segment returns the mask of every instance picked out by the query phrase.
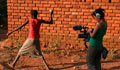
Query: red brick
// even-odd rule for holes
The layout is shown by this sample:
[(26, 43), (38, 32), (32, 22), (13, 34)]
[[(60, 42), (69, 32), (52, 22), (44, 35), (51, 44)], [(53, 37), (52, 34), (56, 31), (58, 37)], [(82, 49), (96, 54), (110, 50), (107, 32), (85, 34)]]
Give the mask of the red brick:
[(15, 0), (11, 0), (12, 3), (17, 3), (19, 1)]
[(113, 13), (119, 13), (120, 11), (120, 10), (113, 10)]
[(18, 21), (18, 19), (12, 19), (13, 22)]
[(50, 7), (50, 5), (48, 4), (44, 4), (43, 7)]
[(68, 28), (69, 26), (70, 25), (65, 25), (63, 26)]
[(26, 8), (24, 7), (17, 7), (18, 9), (23, 10)]
[(25, 3), (33, 4), (31, 3), (34, 1), (30, 0), (25, 0)]
[(63, 27), (63, 25), (57, 25), (58, 29), (60, 27)]
[(38, 0), (34, 1), (36, 0), (33, 0), (33, 3), (38, 4), (40, 4), (40, 1)]
[(69, 21), (70, 23), (71, 19), (72, 18), (64, 18), (64, 21)]
[(19, 8), (17, 7), (11, 7), (11, 9), (16, 10)]
[(111, 30), (113, 31), (111, 31), (114, 35), (114, 33), (117, 34), (118, 34), (118, 31)]
[(57, 30), (58, 33), (62, 33), (63, 35), (63, 31), (59, 30)]
[(39, 8), (39, 10), (43, 10), (42, 11), (46, 10), (46, 8)]
[(19, 4), (14, 4), (15, 7), (17, 7), (21, 5), (22, 4), (17, 3)]
[(78, 9), (71, 8), (70, 11), (72, 12), (76, 12), (77, 10)]
[(18, 0), (18, 3), (22, 3), (22, 4), (26, 2), (23, 0)]
[(84, 19), (88, 18), (88, 16), (81, 16), (82, 19)]
[[(107, 4), (104, 2), (98, 4), (101, 6), (105, 6)], [(108, 0), (106, 0), (106, 1), (107, 1)]]
[(51, 7), (57, 8), (59, 6), (57, 5), (53, 4), (55, 5), (51, 5)]
[(13, 16), (17, 16), (19, 14), (17, 13), (12, 13)]
[(70, 15), (72, 13), (70, 12), (65, 12), (65, 15)]
[(72, 4), (69, 2), (63, 2), (63, 4)]
[(110, 31), (110, 30), (114, 30), (116, 28), (112, 26), (113, 27), (110, 27), (106, 28)]
[(51, 33), (56, 33), (58, 31), (54, 30), (50, 30)]
[(69, 9), (67, 8), (62, 8), (62, 11), (69, 11)]
[(53, 1), (49, 1), (49, 4), (55, 4), (55, 2)]
[(35, 4), (28, 4), (28, 7), (35, 7)]
[(86, 0), (86, 2), (93, 2), (93, 0)]
[(72, 22), (78, 22), (80, 20), (76, 18), (77, 19), (72, 19)]
[(113, 2), (120, 2), (119, 0), (110, 0)]
[(13, 12), (18, 13), (20, 13), (20, 10), (13, 10)]
[(8, 16), (8, 19), (13, 19), (13, 16)]
[(108, 6), (101, 6), (101, 8), (106, 9), (108, 9)]
[(117, 8), (114, 6), (109, 6), (109, 9), (115, 10)]
[(73, 19), (77, 18), (77, 16), (71, 15), (68, 17)]
[(25, 19), (19, 19), (19, 22), (25, 22)]
[(20, 19), (22, 17), (18, 16), (13, 16), (14, 19)]
[(47, 27), (47, 29), (53, 30), (53, 27)]
[(55, 24), (59, 24), (57, 25), (61, 24), (61, 21), (55, 21)]
[(65, 5), (66, 8), (72, 8), (74, 6), (70, 5)]
[(33, 9), (30, 7), (25, 7), (25, 11), (26, 9), (27, 11)]
[(34, 10), (38, 10), (40, 8), (36, 7), (33, 7)]
[(69, 22), (70, 26), (71, 24), (74, 25), (77, 23), (73, 22)]
[(93, 0), (96, 2), (102, 2), (102, 0)]
[(116, 20), (114, 24), (111, 25), (114, 27), (119, 27), (120, 26), (119, 22), (120, 24), (119, 20), (117, 23)]
[[(76, 34), (78, 32), (74, 31), (70, 31), (71, 34)], [(70, 28), (70, 30), (71, 30), (71, 29)]]
[(65, 34), (69, 34), (71, 32), (69, 31), (64, 31)]
[(41, 30), (44, 32), (49, 32), (49, 30)]
[(114, 17), (116, 15), (113, 13), (108, 13), (109, 18), (110, 17)]
[(119, 7), (120, 6), (120, 2), (116, 2), (118, 3), (114, 3), (114, 7), (115, 6)]
[(56, 31), (61, 29), (57, 27), (58, 28), (54, 28), (55, 31), (56, 29)]
[(112, 10), (105, 10), (106, 13), (112, 13), (114, 11)]
[(96, 6), (98, 5), (98, 3), (92, 2), (91, 5)]
[(47, 1), (41, 1), (42, 4), (47, 4), (49, 2)]
[(117, 17), (120, 17), (120, 14), (116, 14)]
[(79, 9), (81, 7), (78, 5), (73, 5), (73, 8), (75, 8)]
[(54, 10), (59, 11), (63, 10), (60, 8), (54, 8)]

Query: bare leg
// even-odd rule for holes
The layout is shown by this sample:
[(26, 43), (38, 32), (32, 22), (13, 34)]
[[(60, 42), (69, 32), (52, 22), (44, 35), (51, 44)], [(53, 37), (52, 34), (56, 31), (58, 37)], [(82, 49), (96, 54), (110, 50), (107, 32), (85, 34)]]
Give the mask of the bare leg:
[(12, 63), (11, 66), (12, 64), (14, 68), (16, 64), (20, 57), (20, 55), (18, 53), (15, 59)]
[(36, 43), (35, 41), (36, 48), (38, 51), (38, 52), (42, 59), (45, 65), (47, 70), (50, 70), (48, 65), (47, 64), (47, 63), (44, 58), (44, 56), (43, 56), (41, 51), (39, 39), (38, 39)]
[(42, 54), (42, 59), (47, 69), (48, 70), (50, 70), (49, 67), (46, 62), (43, 55)]

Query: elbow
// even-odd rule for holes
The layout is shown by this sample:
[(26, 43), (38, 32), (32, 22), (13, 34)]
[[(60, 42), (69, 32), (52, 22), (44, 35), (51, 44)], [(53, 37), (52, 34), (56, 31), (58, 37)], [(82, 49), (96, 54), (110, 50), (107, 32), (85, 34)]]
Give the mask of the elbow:
[(94, 35), (91, 35), (91, 38), (94, 38)]
[(92, 35), (91, 38), (94, 38)]
[(53, 21), (51, 21), (50, 24), (53, 24)]

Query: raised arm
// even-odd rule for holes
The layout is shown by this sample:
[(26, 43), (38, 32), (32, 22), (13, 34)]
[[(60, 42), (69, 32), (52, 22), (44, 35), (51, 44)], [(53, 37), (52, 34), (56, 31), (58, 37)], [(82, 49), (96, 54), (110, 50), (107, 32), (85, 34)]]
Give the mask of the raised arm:
[(53, 17), (52, 19), (53, 10), (50, 10), (50, 21), (47, 21), (42, 19), (41, 22), (42, 23), (49, 24), (53, 24)]
[(23, 24), (19, 27), (12, 31), (7, 34), (8, 35), (9, 35), (16, 31), (20, 29), (27, 24), (28, 24), (29, 20), (26, 20), (24, 24)]

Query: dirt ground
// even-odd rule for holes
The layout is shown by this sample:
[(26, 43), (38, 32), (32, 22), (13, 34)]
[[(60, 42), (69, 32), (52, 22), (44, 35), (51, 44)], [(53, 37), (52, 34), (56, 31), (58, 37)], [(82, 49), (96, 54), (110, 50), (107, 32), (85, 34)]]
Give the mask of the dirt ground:
[[(50, 48), (42, 48), (43, 56), (44, 54), (45, 59), (52, 70), (87, 70), (86, 59), (86, 50), (76, 49), (64, 49), (56, 48), (58, 49)], [(19, 49), (18, 47), (9, 46), (12, 45), (11, 41), (7, 40), (4, 41), (1, 41), (0, 44), (4, 47), (2, 48), (1, 46), (0, 55), (0, 70), (14, 70), (10, 68), (7, 64), (8, 63), (12, 62), (14, 59)], [(16, 66), (15, 70), (45, 70), (45, 67), (41, 58), (30, 58), (26, 56), (22, 56), (18, 62)], [(117, 51), (117, 54), (111, 54), (109, 52), (108, 58), (104, 60), (103, 58), (102, 60), (102, 70), (120, 70), (120, 60), (119, 51)], [(117, 55), (115, 56), (114, 57), (113, 59), (113, 56), (114, 55)]]
[[(86, 59), (86, 51), (85, 49), (75, 48), (64, 45), (60, 46), (60, 47), (56, 43), (54, 44), (58, 47), (50, 47), (53, 46), (49, 44), (46, 48), (45, 46), (46, 45), (41, 45), (45, 47), (45, 48), (42, 48), (43, 56), (44, 54), (45, 59), (47, 62), (50, 68), (53, 68), (50, 70), (87, 70)], [(4, 40), (0, 41), (0, 70), (44, 70), (46, 69), (41, 58), (30, 58), (26, 56), (22, 56), (18, 62), (17, 61), (16, 67), (15, 69), (11, 69), (7, 64), (7, 63), (11, 63), (14, 59), (17, 54), (18, 51), (21, 45), (20, 41), (17, 41), (17, 45), (13, 45), (15, 44), (10, 40), (5, 38)], [(107, 59), (104, 60), (103, 58), (101, 59), (102, 63), (101, 66), (102, 64), (102, 70), (120, 70), (120, 49), (112, 48), (108, 49), (109, 51), (109, 53)], [(63, 47), (63, 48), (59, 48), (61, 47)], [(76, 47), (75, 45), (74, 47)]]

